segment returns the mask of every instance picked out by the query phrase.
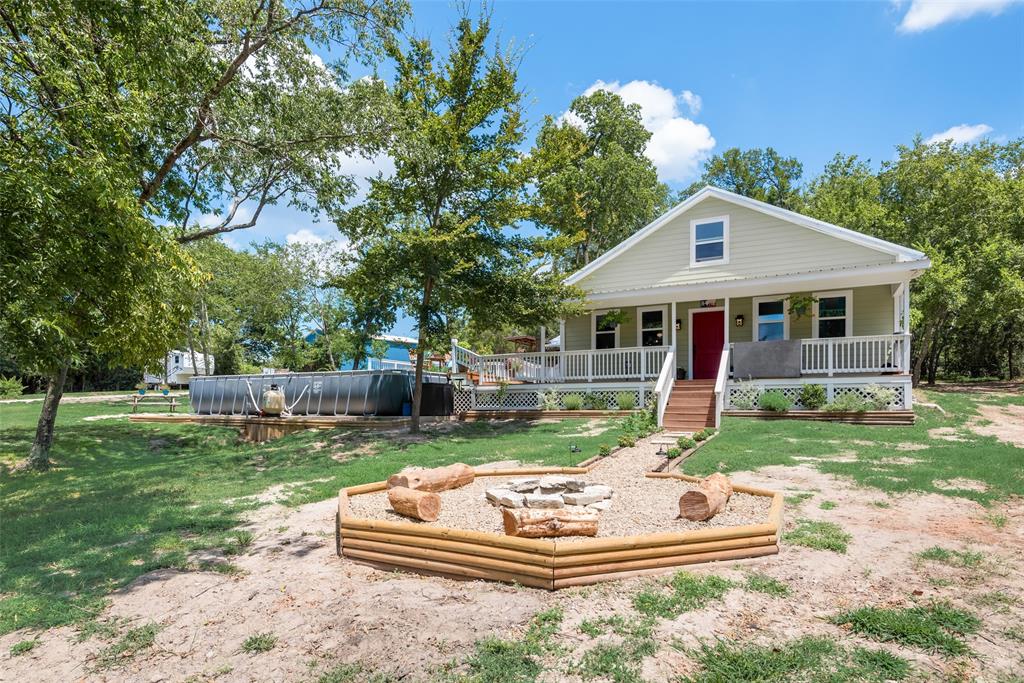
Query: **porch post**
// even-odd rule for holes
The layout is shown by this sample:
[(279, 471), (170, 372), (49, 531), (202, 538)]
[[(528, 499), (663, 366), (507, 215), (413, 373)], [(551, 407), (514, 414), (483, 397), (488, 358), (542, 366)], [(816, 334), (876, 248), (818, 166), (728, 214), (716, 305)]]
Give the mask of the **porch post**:
[(724, 306), (724, 344), (729, 345), (730, 316), (730, 298), (726, 296)]
[(541, 324), (540, 331), (540, 338), (541, 371), (541, 382), (546, 381), (547, 371), (545, 351), (546, 349), (546, 327)]
[(910, 280), (904, 280), (903, 285), (904, 290), (903, 295), (903, 323), (902, 327), (903, 337), (903, 372), (907, 373), (911, 372), (911, 360), (910, 356), (911, 348), (910, 315)]
[[(671, 317), (670, 321), (672, 338), (672, 345), (673, 353), (678, 364), (678, 331), (675, 324), (677, 313), (677, 305), (674, 299), (671, 303)], [(675, 368), (673, 368), (673, 376), (675, 373)]]

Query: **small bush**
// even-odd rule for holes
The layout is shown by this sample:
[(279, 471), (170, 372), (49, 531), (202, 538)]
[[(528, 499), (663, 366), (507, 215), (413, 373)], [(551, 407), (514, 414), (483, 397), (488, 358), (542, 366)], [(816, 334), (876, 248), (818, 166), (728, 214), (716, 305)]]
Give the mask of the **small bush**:
[(556, 391), (549, 391), (547, 392), (539, 392), (538, 397), (543, 410), (549, 411), (560, 410), (560, 400)]
[(806, 384), (801, 388), (800, 397), (800, 402), (807, 410), (817, 410), (826, 403), (826, 392), (824, 386), (819, 384)]
[(781, 392), (776, 390), (770, 390), (761, 394), (758, 400), (758, 407), (762, 410), (766, 410), (772, 412), (787, 412), (792, 406), (792, 401)]
[(618, 392), (615, 398), (617, 406), (619, 410), (633, 410), (636, 406), (636, 395), (632, 392)]
[(260, 633), (249, 637), (242, 643), (242, 650), (247, 653), (251, 654), (264, 653), (274, 648), (277, 642), (277, 636), (271, 633)]
[(611, 446), (608, 444), (600, 444), (598, 451), (598, 455), (602, 457), (610, 456), (611, 452)]
[(677, 442), (679, 447), (683, 450), (688, 450), (696, 447), (696, 442), (693, 438), (684, 436), (679, 438)]
[(14, 377), (8, 378), (0, 375), (0, 398), (7, 399), (17, 398), (21, 396), (25, 387), (18, 378)]
[(871, 384), (865, 388), (866, 398), (866, 402), (870, 409), (878, 411), (889, 409), (890, 404), (895, 403), (897, 397), (897, 393), (895, 389), (881, 386), (877, 384)]
[(682, 450), (678, 447), (670, 447), (666, 452), (668, 458), (673, 458), (677, 457), (682, 454)]
[(863, 412), (868, 409), (868, 405), (857, 393), (848, 391), (835, 398), (832, 402), (826, 404), (824, 408), (826, 412)]
[(693, 434), (693, 440), (696, 442), (701, 442), (706, 440), (709, 436), (709, 435), (706, 429), (702, 429), (704, 430), (700, 430)]
[(630, 434), (624, 434), (619, 437), (618, 442), (619, 447), (625, 447), (627, 448), (635, 446), (636, 440), (634, 436)]
[(605, 398), (599, 394), (592, 393), (588, 393), (583, 396), (583, 409), (588, 410), (604, 410), (608, 407)]
[(581, 410), (583, 403), (583, 397), (578, 394), (567, 394), (562, 399), (562, 403), (566, 410)]

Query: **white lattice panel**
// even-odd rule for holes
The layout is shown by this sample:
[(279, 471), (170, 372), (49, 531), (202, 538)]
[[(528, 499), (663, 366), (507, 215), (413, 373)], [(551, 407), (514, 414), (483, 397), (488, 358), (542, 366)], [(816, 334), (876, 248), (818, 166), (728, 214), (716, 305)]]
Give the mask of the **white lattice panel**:
[[(780, 392), (793, 402), (792, 409), (805, 409), (800, 399), (803, 384), (785, 385), (760, 385), (746, 382), (739, 386), (729, 385), (726, 404), (728, 409), (746, 409), (736, 405), (736, 400), (746, 396), (754, 395), (753, 404), (753, 409), (757, 409), (757, 402), (756, 395), (770, 390)], [(859, 396), (862, 400), (868, 401), (871, 393), (869, 389), (872, 383), (862, 384), (833, 384), (832, 389), (832, 401), (846, 394), (853, 393)], [(905, 384), (882, 384), (882, 388), (892, 392), (892, 398), (886, 403), (886, 410), (898, 410), (903, 409)], [(827, 387), (827, 382), (812, 382), (808, 384), (820, 384)]]
[(606, 389), (587, 390), (584, 385), (577, 389), (560, 389), (547, 392), (530, 389), (510, 389), (506, 392), (475, 390), (475, 406), (470, 391), (455, 393), (455, 410), (460, 413), (470, 409), (489, 410), (533, 410), (545, 408), (545, 397), (553, 392), (557, 398), (557, 409), (565, 410), (564, 397), (571, 395), (580, 396), (583, 400), (583, 409), (610, 410), (618, 409), (617, 396), (623, 393), (632, 394), (635, 408), (649, 408), (655, 399), (653, 391), (638, 388)]
[(472, 391), (454, 391), (454, 411), (456, 415), (470, 410), (472, 405)]

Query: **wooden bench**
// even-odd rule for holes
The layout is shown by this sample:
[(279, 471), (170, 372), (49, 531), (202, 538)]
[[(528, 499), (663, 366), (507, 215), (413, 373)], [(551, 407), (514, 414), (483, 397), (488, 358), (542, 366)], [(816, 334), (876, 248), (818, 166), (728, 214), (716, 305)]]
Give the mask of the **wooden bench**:
[(179, 404), (174, 396), (158, 394), (147, 394), (143, 395), (137, 394), (133, 394), (131, 398), (132, 413), (138, 413), (139, 404), (146, 399), (160, 399), (167, 402), (170, 412), (174, 413)]

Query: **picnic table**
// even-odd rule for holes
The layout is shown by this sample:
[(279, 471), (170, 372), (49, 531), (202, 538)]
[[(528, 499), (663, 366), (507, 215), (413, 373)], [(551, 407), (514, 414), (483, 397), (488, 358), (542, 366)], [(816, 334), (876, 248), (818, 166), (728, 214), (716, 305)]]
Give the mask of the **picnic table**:
[(160, 399), (166, 401), (169, 407), (169, 411), (173, 413), (179, 405), (175, 396), (159, 394), (147, 394), (141, 395), (136, 393), (131, 396), (132, 413), (138, 412), (139, 404), (147, 399)]

